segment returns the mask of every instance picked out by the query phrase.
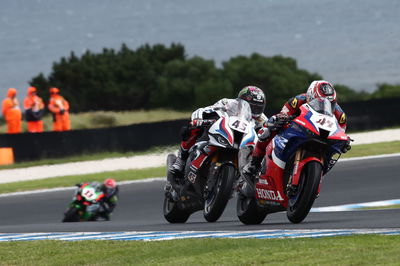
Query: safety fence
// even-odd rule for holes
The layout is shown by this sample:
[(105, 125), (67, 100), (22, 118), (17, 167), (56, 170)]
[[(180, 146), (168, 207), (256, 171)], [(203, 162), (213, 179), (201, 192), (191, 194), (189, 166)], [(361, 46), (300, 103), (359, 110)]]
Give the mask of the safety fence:
[(25, 133), (19, 134), (0, 134), (0, 147), (12, 147), (14, 152), (15, 162), (35, 160), (45, 158), (60, 158), (69, 156), (105, 152), (116, 152), (139, 151), (147, 150), (152, 147), (174, 144), (179, 142), (179, 130), (188, 120), (175, 120), (162, 122), (137, 124), (128, 126), (123, 126), (108, 128), (81, 130), (74, 130), (63, 132)]
[[(389, 98), (385, 99), (378, 99), (366, 101), (348, 102), (340, 103), (341, 108), (345, 111), (348, 120), (347, 123), (347, 131), (351, 132), (373, 130), (385, 128), (390, 127), (400, 126), (400, 98)], [(271, 115), (280, 111), (281, 110), (267, 110), (267, 115)]]
[[(45, 158), (59, 158), (68, 156), (104, 152), (116, 152), (139, 151), (146, 150), (152, 147), (179, 143), (179, 133), (180, 129), (188, 120), (176, 120), (162, 122), (137, 124), (128, 126), (124, 126), (109, 128), (82, 130), (75, 130), (64, 132), (25, 133), (12, 135), (0, 134), (0, 147), (10, 147), (13, 149), (15, 161), (24, 161), (35, 160)], [(390, 99), (382, 99), (360, 102), (345, 103), (341, 104), (347, 115), (348, 119), (348, 131), (352, 132), (385, 128), (385, 127), (400, 126), (399, 106), (400, 98), (394, 98)], [(279, 110), (268, 110), (270, 115)]]

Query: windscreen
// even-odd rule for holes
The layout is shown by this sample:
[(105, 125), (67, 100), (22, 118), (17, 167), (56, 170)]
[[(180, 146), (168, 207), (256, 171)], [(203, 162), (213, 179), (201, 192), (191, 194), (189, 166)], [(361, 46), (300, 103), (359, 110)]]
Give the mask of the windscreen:
[(251, 121), (252, 116), (251, 113), (251, 109), (249, 103), (243, 100), (239, 99), (233, 99), (235, 100), (230, 100), (226, 105), (226, 111), (229, 116), (236, 116), (241, 118), (247, 121)]
[(308, 103), (311, 108), (317, 112), (323, 114), (331, 116), (333, 116), (333, 112), (331, 103), (328, 99), (324, 98), (319, 98), (314, 99)]

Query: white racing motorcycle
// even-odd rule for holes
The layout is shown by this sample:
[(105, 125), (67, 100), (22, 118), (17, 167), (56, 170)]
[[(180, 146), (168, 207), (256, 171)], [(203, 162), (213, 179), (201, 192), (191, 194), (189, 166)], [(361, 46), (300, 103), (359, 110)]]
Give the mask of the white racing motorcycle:
[[(209, 125), (205, 128), (203, 136), (198, 141), (190, 150), (183, 177), (178, 177), (172, 174), (168, 171), (177, 158), (174, 154), (169, 154), (167, 158), (167, 184), (165, 188), (165, 195), (163, 207), (164, 218), (171, 223), (182, 223), (186, 222), (190, 215), (196, 211), (203, 210), (204, 217), (209, 222), (214, 222), (219, 219), (232, 195), (234, 188), (239, 176), (239, 151), (243, 150), (247, 147), (254, 146), (256, 136), (252, 119), (250, 106), (246, 101), (239, 99), (229, 100), (225, 107), (214, 109), (218, 116), (216, 120), (208, 120)], [(205, 159), (196, 175), (190, 169), (193, 160), (199, 157), (200, 153), (211, 150), (214, 151)]]

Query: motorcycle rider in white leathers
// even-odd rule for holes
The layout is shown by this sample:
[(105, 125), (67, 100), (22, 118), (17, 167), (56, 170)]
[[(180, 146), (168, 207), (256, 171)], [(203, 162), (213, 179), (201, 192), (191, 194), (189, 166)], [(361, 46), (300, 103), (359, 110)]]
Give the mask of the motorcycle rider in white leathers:
[[(173, 174), (176, 176), (183, 176), (183, 172), (187, 158), (188, 158), (190, 149), (196, 142), (199, 137), (202, 136), (203, 132), (205, 126), (209, 125), (209, 121), (219, 117), (218, 116), (215, 111), (219, 109), (223, 109), (230, 101), (234, 101), (236, 99), (231, 99), (223, 98), (213, 105), (206, 107), (197, 109), (191, 116), (191, 121), (181, 129), (181, 135), (182, 139), (177, 158), (175, 162), (169, 170)], [(246, 86), (238, 93), (238, 99), (246, 100), (249, 104), (251, 109), (255, 130), (261, 129), (268, 119), (263, 112), (265, 108), (266, 102), (264, 93), (260, 88), (253, 86)], [(192, 161), (191, 170), (193, 171), (197, 171), (205, 160), (215, 151), (215, 147), (208, 146)]]

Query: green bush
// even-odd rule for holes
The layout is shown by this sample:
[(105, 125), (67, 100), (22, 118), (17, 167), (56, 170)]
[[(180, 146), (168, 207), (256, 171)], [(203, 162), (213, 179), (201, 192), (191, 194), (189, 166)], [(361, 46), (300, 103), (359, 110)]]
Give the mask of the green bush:
[[(298, 67), (295, 59), (281, 56), (266, 57), (256, 53), (249, 56), (240, 56), (234, 57), (222, 63), (222, 68), (217, 68), (213, 60), (206, 60), (200, 57), (187, 58), (184, 47), (179, 44), (172, 44), (168, 47), (158, 44), (153, 46), (145, 45), (135, 50), (129, 49), (124, 43), (118, 52), (113, 49), (103, 49), (101, 53), (96, 54), (88, 51), (79, 57), (72, 52), (68, 58), (62, 57), (60, 61), (54, 63), (50, 74), (46, 78), (42, 73), (31, 79), (30, 84), (37, 87), (42, 97), (48, 98), (48, 87), (59, 87), (62, 94), (69, 100), (72, 112), (104, 110), (116, 111), (161, 108), (180, 110), (191, 110), (200, 106), (208, 105), (224, 97), (235, 97), (240, 89), (248, 85), (254, 85), (263, 89), (266, 94), (269, 108), (279, 109), (285, 101), (297, 94), (304, 92), (313, 80), (322, 79), (318, 73), (311, 73)], [(340, 101), (345, 101), (365, 99), (370, 96), (364, 92), (356, 92), (348, 87), (341, 85), (336, 85)], [(375, 96), (392, 95), (398, 93), (398, 88), (383, 84)], [(101, 123), (114, 123), (111, 118), (99, 118)]]
[(396, 85), (392, 85), (384, 83), (385, 84), (379, 84), (378, 86), (378, 90), (373, 93), (372, 93), (371, 97), (374, 98), (381, 98), (396, 97), (400, 97), (400, 84)]

